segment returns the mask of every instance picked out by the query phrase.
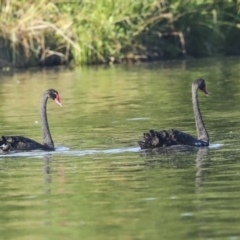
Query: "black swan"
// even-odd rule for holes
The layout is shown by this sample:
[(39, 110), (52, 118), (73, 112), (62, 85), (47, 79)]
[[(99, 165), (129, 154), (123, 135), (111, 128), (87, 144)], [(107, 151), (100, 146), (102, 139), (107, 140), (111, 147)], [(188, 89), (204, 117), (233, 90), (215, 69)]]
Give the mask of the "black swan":
[(176, 145), (186, 145), (198, 147), (205, 146), (209, 146), (209, 137), (206, 129), (204, 125), (199, 107), (198, 99), (197, 94), (198, 89), (202, 90), (207, 96), (208, 93), (204, 79), (196, 79), (192, 84), (192, 100), (195, 120), (198, 137), (197, 139), (190, 135), (176, 130), (165, 130), (159, 131), (151, 130), (147, 133), (143, 133), (143, 140), (138, 142), (139, 146), (143, 149), (162, 147)]
[(39, 150), (50, 151), (54, 151), (54, 145), (49, 128), (48, 123), (46, 109), (47, 102), (48, 98), (50, 98), (56, 102), (57, 104), (61, 106), (60, 98), (58, 93), (57, 91), (53, 89), (49, 89), (44, 92), (42, 97), (40, 106), (40, 110), (42, 129), (43, 144), (41, 144), (31, 139), (21, 136), (3, 136), (0, 140), (0, 149), (2, 152), (17, 151), (22, 151)]

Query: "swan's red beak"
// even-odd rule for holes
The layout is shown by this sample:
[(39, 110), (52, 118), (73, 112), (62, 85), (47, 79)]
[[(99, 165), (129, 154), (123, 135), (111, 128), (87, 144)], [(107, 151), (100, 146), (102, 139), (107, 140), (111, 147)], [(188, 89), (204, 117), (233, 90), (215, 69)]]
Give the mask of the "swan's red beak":
[(203, 91), (205, 95), (207, 95), (208, 97), (209, 94), (206, 87), (204, 87)]
[(58, 105), (62, 106), (59, 95), (57, 93), (55, 100), (54, 100)]

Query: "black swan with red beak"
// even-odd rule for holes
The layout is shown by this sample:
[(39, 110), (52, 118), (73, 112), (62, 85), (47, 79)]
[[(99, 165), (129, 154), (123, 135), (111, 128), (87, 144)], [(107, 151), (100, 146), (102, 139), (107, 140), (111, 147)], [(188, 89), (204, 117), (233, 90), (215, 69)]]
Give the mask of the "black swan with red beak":
[(170, 146), (175, 145), (185, 145), (197, 147), (208, 146), (209, 144), (209, 138), (208, 133), (204, 125), (201, 114), (198, 101), (197, 93), (199, 89), (208, 95), (208, 93), (205, 82), (202, 78), (195, 80), (192, 84), (192, 100), (195, 120), (198, 137), (197, 139), (191, 135), (181, 132), (177, 130), (165, 130), (159, 131), (151, 130), (147, 133), (143, 133), (143, 140), (138, 142), (139, 146), (143, 149), (148, 149), (153, 148)]
[(2, 152), (19, 151), (43, 150), (46, 151), (54, 151), (54, 143), (52, 139), (48, 124), (46, 109), (47, 102), (48, 98), (50, 98), (56, 102), (57, 104), (61, 106), (61, 103), (59, 95), (57, 91), (53, 89), (49, 89), (44, 92), (41, 100), (40, 109), (41, 120), (42, 130), (43, 144), (41, 144), (31, 139), (21, 136), (3, 136), (0, 140), (0, 149)]

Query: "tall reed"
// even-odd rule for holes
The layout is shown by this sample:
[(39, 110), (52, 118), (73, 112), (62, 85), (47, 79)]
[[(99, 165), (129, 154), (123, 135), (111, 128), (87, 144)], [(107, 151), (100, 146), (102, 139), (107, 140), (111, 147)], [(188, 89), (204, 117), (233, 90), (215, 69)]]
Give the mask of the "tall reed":
[(69, 30), (72, 24), (71, 18), (67, 15), (59, 12), (59, 10), (56, 5), (47, 0), (29, 1), (6, 0), (1, 2), (1, 8), (0, 12), (2, 21), (0, 23), (0, 37), (3, 43), (0, 51), (1, 55), (6, 56), (9, 62), (13, 64), (22, 66), (30, 64), (35, 64), (43, 60), (51, 55), (58, 55), (63, 61), (67, 61), (69, 46), (71, 45), (75, 46), (75, 44), (69, 36)]
[(40, 64), (46, 64), (67, 63), (71, 60), (74, 64), (81, 64), (119, 62), (125, 59), (145, 59), (174, 58), (186, 55), (191, 55), (197, 57), (219, 54), (240, 54), (239, 42), (240, 38), (240, 15), (240, 5), (238, 0), (219, 1), (211, 0), (206, 1), (198, 0), (130, 0), (126, 1), (120, 0), (80, 0), (67, 1), (57, 0), (53, 1), (47, 0), (2, 0), (0, 12), (1, 17), (0, 26), (0, 64), (6, 60), (11, 64), (19, 66), (26, 66)]

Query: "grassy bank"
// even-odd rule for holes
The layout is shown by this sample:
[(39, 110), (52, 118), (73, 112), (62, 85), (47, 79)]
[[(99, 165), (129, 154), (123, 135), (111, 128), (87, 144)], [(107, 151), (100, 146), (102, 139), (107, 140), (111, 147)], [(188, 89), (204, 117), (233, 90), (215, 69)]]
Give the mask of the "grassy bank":
[(30, 1), (24, 0), (2, 0), (1, 4), (0, 41), (0, 65), (32, 66), (37, 65), (52, 65), (68, 63), (79, 64), (106, 63), (110, 62), (178, 58), (186, 55), (196, 57), (210, 56), (218, 54), (225, 55), (240, 55), (240, 5), (239, 0), (228, 0), (224, 1), (210, 0), (206, 1), (198, 0), (130, 0), (126, 1), (118, 0), (82, 0), (64, 1), (34, 0)]

